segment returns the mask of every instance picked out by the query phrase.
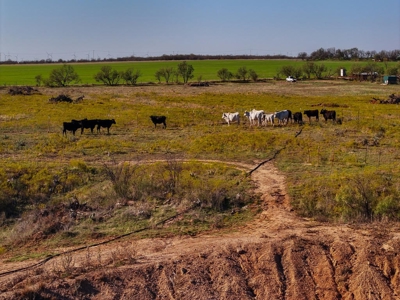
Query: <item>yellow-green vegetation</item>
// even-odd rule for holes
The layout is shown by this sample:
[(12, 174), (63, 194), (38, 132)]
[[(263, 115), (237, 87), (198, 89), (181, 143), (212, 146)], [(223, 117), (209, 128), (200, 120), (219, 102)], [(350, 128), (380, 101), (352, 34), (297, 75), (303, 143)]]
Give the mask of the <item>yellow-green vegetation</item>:
[[(243, 162), (255, 165), (280, 151), (273, 162), (287, 177), (287, 183), (293, 206), (299, 214), (323, 220), (360, 221), (385, 219), (396, 220), (400, 218), (399, 170), (400, 148), (400, 108), (396, 105), (370, 104), (372, 97), (385, 99), (392, 93), (399, 94), (399, 87), (367, 83), (310, 81), (293, 84), (284, 83), (230, 84), (201, 88), (180, 86), (158, 87), (131, 87), (43, 89), (40, 94), (11, 96), (3, 88), (0, 99), (0, 247), (4, 249), (36, 240), (45, 240), (47, 245), (62, 245), (81, 244), (89, 240), (115, 236), (144, 228), (153, 229), (141, 232), (141, 236), (192, 234), (205, 230), (237, 225), (250, 219), (257, 211), (248, 207), (258, 199), (252, 192), (252, 184), (245, 171), (224, 162)], [(250, 127), (243, 117), (240, 125), (226, 126), (221, 118), (222, 112), (243, 112), (254, 108), (272, 112), (286, 108), (294, 112), (322, 108), (337, 110), (338, 123), (313, 120), (309, 125), (307, 117), (303, 116), (305, 125), (290, 124), (286, 126)], [(82, 133), (62, 135), (62, 122), (82, 118), (95, 119), (116, 119), (108, 134), (103, 130), (93, 134), (87, 129)], [(77, 95), (85, 94), (84, 100), (78, 103), (50, 103), (48, 99), (62, 92)], [(167, 129), (154, 128), (149, 115), (167, 115)], [(159, 222), (178, 214), (178, 218), (167, 227), (158, 226)]]

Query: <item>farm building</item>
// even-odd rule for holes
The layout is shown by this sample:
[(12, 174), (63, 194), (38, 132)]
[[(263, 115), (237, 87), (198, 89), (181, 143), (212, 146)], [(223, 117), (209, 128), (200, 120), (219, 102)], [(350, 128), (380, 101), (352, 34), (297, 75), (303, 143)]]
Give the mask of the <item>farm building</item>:
[(352, 74), (354, 79), (361, 81), (368, 80), (375, 81), (377, 78), (379, 74), (376, 72), (363, 72), (359, 73), (354, 73)]
[(397, 84), (397, 80), (398, 80), (397, 76), (393, 75), (386, 75), (388, 76), (384, 76), (383, 79), (383, 83), (388, 84)]

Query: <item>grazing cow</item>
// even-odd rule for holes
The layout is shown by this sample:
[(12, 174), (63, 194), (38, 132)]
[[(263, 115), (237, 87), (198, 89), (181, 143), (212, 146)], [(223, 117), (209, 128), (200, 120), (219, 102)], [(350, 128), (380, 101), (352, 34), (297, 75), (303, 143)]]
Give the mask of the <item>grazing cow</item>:
[(297, 112), (293, 114), (293, 119), (294, 123), (302, 124), (303, 122), (302, 118), (302, 114), (301, 112)]
[(320, 115), (321, 114), (322, 114), (325, 120), (326, 123), (328, 119), (332, 119), (333, 122), (337, 121), (336, 120), (336, 111), (332, 110), (334, 111), (329, 111), (325, 109), (321, 109)]
[(93, 131), (98, 122), (98, 120), (97, 119), (89, 120), (86, 117), (85, 119), (79, 120), (71, 120), (71, 122), (75, 123), (80, 125), (81, 130), (81, 134), (83, 134), (85, 128), (89, 129), (90, 127), (92, 134), (93, 132)]
[(290, 118), (291, 122), (293, 122), (293, 116), (291, 110), (287, 110), (289, 115), (288, 116), (288, 120), (287, 120), (288, 122)]
[(113, 119), (103, 119), (105, 120), (98, 119), (97, 122), (97, 131), (99, 134), (101, 126), (102, 127), (107, 128), (107, 132), (109, 135), (109, 130), (112, 125), (112, 124), (116, 124), (115, 120)]
[(224, 113), (222, 114), (222, 118), (228, 123), (228, 127), (229, 126), (231, 122), (237, 122), (238, 126), (240, 123), (240, 116), (239, 112), (234, 112), (236, 113)]
[(274, 126), (274, 114), (263, 114), (262, 121), (263, 119), (263, 124), (267, 126), (269, 121), (270, 124), (271, 123), (272, 126)]
[(85, 118), (86, 119), (81, 120), (81, 134), (83, 134), (85, 128), (87, 129), (91, 129), (91, 133), (93, 133), (93, 131), (96, 125), (98, 125), (98, 120), (96, 119), (91, 119), (89, 120)]
[(319, 114), (318, 110), (305, 110), (304, 113), (309, 119), (309, 123), (311, 123), (311, 117), (315, 117), (318, 122), (319, 120)]
[(156, 125), (159, 124), (163, 124), (163, 127), (165, 130), (166, 126), (166, 116), (150, 116), (150, 118), (154, 124), (156, 129)]
[(244, 116), (245, 116), (249, 119), (250, 123), (250, 125), (256, 124), (257, 121), (257, 125), (260, 126), (264, 112), (263, 110), (257, 110), (253, 109), (254, 110), (250, 111), (251, 112), (245, 111)]
[(291, 119), (291, 112), (288, 110), (281, 110), (283, 111), (275, 112), (274, 115), (274, 119), (275, 117), (278, 121), (278, 124), (287, 124), (289, 119), (290, 117)]
[(81, 128), (82, 124), (82, 120), (78, 120), (72, 119), (71, 122), (80, 126), (78, 127)]
[(72, 131), (73, 133), (74, 136), (75, 134), (75, 133), (80, 127), (81, 129), (81, 124), (78, 122), (63, 122), (63, 135), (66, 134), (67, 131)]

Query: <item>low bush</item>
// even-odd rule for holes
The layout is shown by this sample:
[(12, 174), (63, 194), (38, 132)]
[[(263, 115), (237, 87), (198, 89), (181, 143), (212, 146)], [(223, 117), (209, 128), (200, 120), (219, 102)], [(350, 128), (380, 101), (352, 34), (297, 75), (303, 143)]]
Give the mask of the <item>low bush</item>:
[(400, 220), (400, 188), (397, 183), (399, 179), (396, 175), (389, 171), (384, 171), (373, 169), (368, 170), (364, 169), (363, 172), (351, 174), (335, 173), (336, 174), (322, 176), (309, 180), (302, 186), (292, 190), (294, 195), (293, 204), (300, 213), (306, 216), (319, 218), (327, 220), (354, 221), (363, 221), (379, 220), (383, 218), (387, 220)]
[[(112, 167), (105, 165), (105, 171), (112, 183), (117, 199), (124, 201), (130, 200), (143, 202), (151, 200), (155, 200), (161, 203), (170, 203), (178, 206), (184, 202), (191, 204), (198, 202), (200, 206), (221, 212), (233, 207), (240, 207), (250, 200), (244, 196), (239, 197), (238, 195), (243, 195), (245, 190), (251, 188), (250, 183), (242, 173), (233, 169), (230, 171), (225, 167), (214, 165), (205, 167), (200, 163), (191, 162), (185, 163), (174, 160), (168, 160), (167, 162), (150, 164), (130, 164), (126, 163)], [(220, 170), (218, 172), (213, 169)]]

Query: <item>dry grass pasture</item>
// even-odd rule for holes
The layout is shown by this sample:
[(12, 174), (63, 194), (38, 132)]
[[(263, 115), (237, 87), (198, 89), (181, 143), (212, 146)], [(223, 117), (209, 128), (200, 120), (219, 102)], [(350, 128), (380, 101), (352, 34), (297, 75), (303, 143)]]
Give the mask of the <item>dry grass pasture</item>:
[[(207, 87), (169, 86), (39, 88), (39, 93), (29, 96), (10, 96), (5, 88), (0, 91), (1, 202), (0, 263), (0, 299), (398, 299), (400, 293), (399, 246), (400, 189), (399, 172), (400, 110), (398, 105), (369, 103), (372, 98), (385, 99), (391, 94), (400, 94), (400, 87), (361, 82), (329, 81), (311, 81), (292, 84), (284, 82), (215, 84)], [(243, 117), (240, 125), (227, 126), (221, 118), (222, 112), (243, 112), (255, 108), (271, 112), (289, 108), (292, 112), (324, 108), (336, 110), (339, 122), (321, 120), (283, 126), (251, 127)], [(82, 118), (115, 119), (109, 135), (104, 132), (62, 135), (62, 122)], [(49, 103), (48, 98), (67, 93), (74, 99), (85, 94), (84, 100), (78, 103)], [(153, 127), (149, 115), (167, 115), (167, 128)]]

